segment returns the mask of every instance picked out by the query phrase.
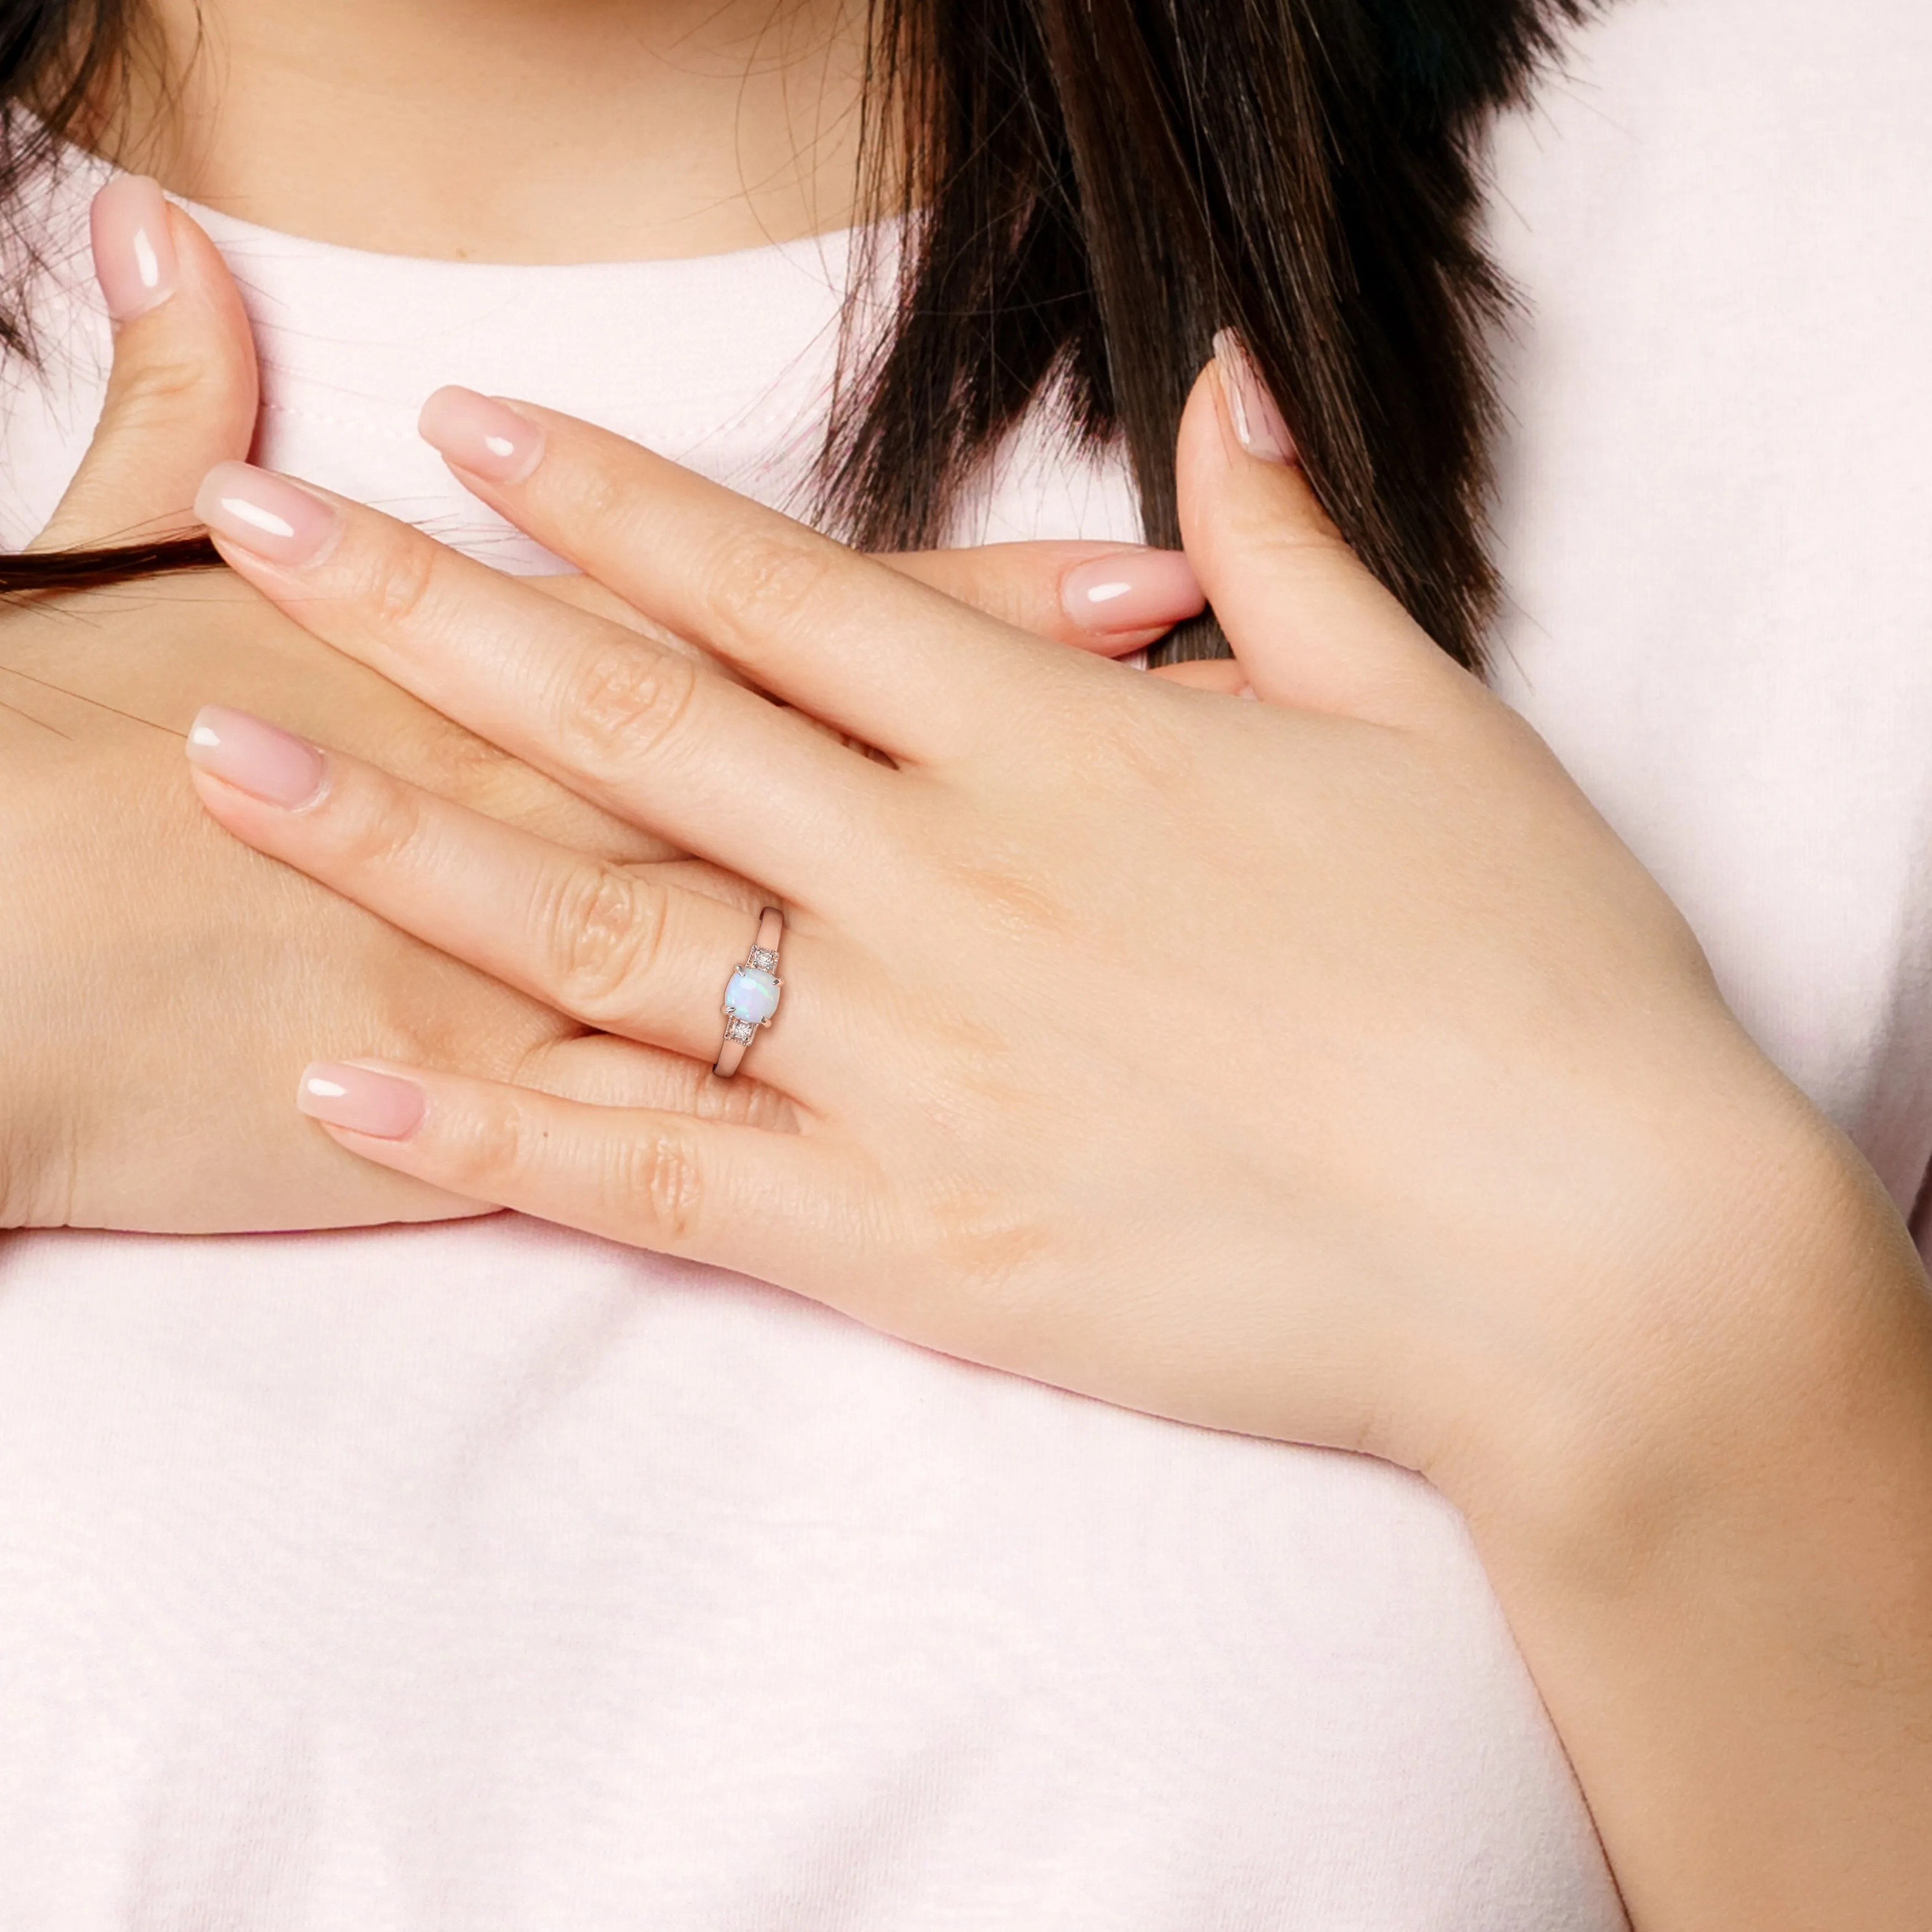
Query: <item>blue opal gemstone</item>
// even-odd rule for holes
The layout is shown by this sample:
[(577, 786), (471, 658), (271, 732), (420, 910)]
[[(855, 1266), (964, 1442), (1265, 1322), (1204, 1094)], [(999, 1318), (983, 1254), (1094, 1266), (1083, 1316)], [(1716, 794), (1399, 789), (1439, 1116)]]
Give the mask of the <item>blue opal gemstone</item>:
[(725, 990), (724, 1006), (728, 1016), (758, 1024), (770, 1020), (777, 1009), (780, 995), (779, 983), (772, 974), (751, 968), (741, 968), (734, 971)]

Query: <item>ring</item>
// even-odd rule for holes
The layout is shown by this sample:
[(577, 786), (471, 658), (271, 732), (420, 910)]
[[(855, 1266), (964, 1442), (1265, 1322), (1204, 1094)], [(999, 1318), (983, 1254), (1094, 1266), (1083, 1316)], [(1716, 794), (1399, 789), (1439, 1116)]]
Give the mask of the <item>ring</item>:
[(762, 910), (755, 939), (744, 963), (733, 972), (725, 988), (722, 1008), (727, 1022), (724, 1040), (713, 1070), (719, 1078), (729, 1078), (737, 1072), (747, 1048), (760, 1028), (769, 1025), (778, 1008), (782, 984), (776, 973), (784, 916), (778, 908), (766, 906)]

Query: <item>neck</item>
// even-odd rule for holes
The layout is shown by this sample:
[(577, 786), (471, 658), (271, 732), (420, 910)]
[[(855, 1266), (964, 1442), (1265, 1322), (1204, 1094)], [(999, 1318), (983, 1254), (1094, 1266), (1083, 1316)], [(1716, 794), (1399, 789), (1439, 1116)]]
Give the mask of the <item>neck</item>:
[(154, 0), (145, 44), (129, 64), (129, 108), (122, 134), (101, 143), (111, 159), (153, 172), (174, 192), (265, 226), (358, 248), (443, 259), (550, 263), (700, 255), (828, 231), (853, 220), (865, 8), (844, 0)]

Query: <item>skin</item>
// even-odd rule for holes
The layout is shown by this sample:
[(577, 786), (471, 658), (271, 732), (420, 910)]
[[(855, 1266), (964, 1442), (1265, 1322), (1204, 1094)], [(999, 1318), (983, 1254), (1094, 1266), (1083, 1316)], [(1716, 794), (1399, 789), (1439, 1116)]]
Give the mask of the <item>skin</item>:
[[(454, 799), (581, 838), (622, 862), (675, 855), (326, 650), (225, 572), (0, 612), (0, 885), (11, 905), (38, 908), (0, 938), (0, 1028), (10, 1068), (10, 1103), (0, 1124), (0, 1226), (81, 1226), (192, 1233), (363, 1225), (477, 1212), (474, 1204), (369, 1169), (289, 1118), (285, 1092), (318, 1038), (444, 1061), (477, 1041), (493, 1071), (565, 1092), (674, 1096), (743, 1118), (771, 1106), (754, 1083), (706, 1094), (701, 1069), (671, 1056), (616, 1064), (584, 1027), (448, 961), (353, 908), (210, 838), (179, 788), (176, 748), (198, 705), (212, 698), (276, 707)], [(741, 10), (617, 8), (505, 9), (500, 34), (454, 33), (448, 8), (202, 7), (207, 34), (196, 60), (187, 11), (164, 8), (168, 111), (122, 131), (122, 146), (163, 154), (173, 184), (298, 232), (431, 254), (529, 260), (731, 248), (810, 224), (852, 159), (836, 142), (801, 153), (814, 164), (738, 181), (740, 90), (725, 87), (748, 30)], [(194, 488), (212, 463), (248, 452), (259, 400), (254, 350), (242, 304), (216, 250), (178, 209), (167, 218), (179, 273), (163, 299), (118, 326), (106, 406), (88, 457), (38, 546), (69, 548), (192, 526)], [(1044, 544), (897, 560), (898, 568), (1065, 642), (1112, 652), (1138, 648), (1166, 627), (1096, 632), (1067, 617), (1059, 590), (1069, 572), (1120, 546)], [(742, 97), (754, 123), (777, 140), (774, 88), (812, 88), (834, 66), (829, 26), (800, 16), (785, 60), (769, 46)], [(532, 118), (516, 124), (549, 159), (533, 171), (505, 168), (491, 113), (523, 88)], [(622, 623), (641, 621), (619, 600), (580, 580), (552, 580), (546, 592), (593, 604)], [(632, 188), (668, 170), (652, 194), (577, 196), (579, 170), (594, 166)], [(585, 97), (578, 63), (634, 82), (654, 111), (640, 115), (621, 87)], [(347, 127), (373, 165), (357, 172), (318, 162)], [(550, 219), (582, 200), (585, 226)], [(715, 85), (687, 85), (700, 54)], [(742, 900), (751, 889), (734, 880), (709, 889)]]
[[(1009, 675), (1029, 680), (1066, 728), (1031, 768), (972, 747), (908, 742), (905, 794), (932, 808), (865, 806), (845, 830), (964, 950), (939, 989), (976, 1025), (876, 998), (905, 936), (851, 878), (797, 868), (790, 1005), (754, 1050), (778, 1108), (764, 1157), (794, 1163), (765, 1270), (902, 1331), (1110, 1398), (1224, 1425), (1360, 1447), (1421, 1468), (1460, 1503), (1589, 1796), (1640, 1927), (1921, 1927), (1928, 1876), (1932, 1421), (1922, 1276), (1863, 1164), (1752, 1052), (1717, 1004), (1683, 932), (1526, 736), (1436, 667), (1310, 521), (1292, 478), (1185, 452), (1190, 537), (1266, 707), (1066, 681), (1005, 630), (948, 630), (982, 692)], [(178, 124), (138, 92), (115, 140), (183, 189), (251, 218), (357, 244), (503, 260), (735, 245), (725, 237), (799, 231), (736, 196), (718, 198), (742, 129), (670, 86), (648, 115), (606, 88), (614, 8), (204, 10), (226, 64), (220, 86), (196, 79)], [(429, 1096), (423, 1127), (404, 1140), (319, 1146), (380, 1184), (454, 1185), (692, 1251), (711, 1252), (720, 1226), (699, 1210), (716, 1189), (644, 1190), (669, 1218), (620, 1220), (611, 1174), (699, 1174), (703, 1084), (654, 1112), (551, 1114), (534, 1089), (411, 1073)], [(163, 473), (244, 450), (251, 416), (233, 358), (166, 322), (124, 332), (104, 444), (65, 541), (166, 518), (192, 484)], [(9, 878), (14, 906), (44, 907), (93, 876), (98, 843), (62, 822), (80, 784), (137, 859), (172, 882), (169, 943), (199, 959), (262, 916), (267, 866), (224, 862), (185, 820), (152, 824), (154, 794), (111, 783), (134, 738), (90, 742), (0, 806), (45, 826), (46, 862)], [(10, 1067), (26, 1090), (81, 1094), (122, 1052), (152, 1042), (153, 1013), (137, 1024), (70, 1003), (76, 980), (112, 998), (154, 932), (107, 891), (51, 944), (6, 955)], [(1267, 734), (1319, 755), (1270, 825), (1311, 894), (1280, 931), (1150, 811), (1178, 796), (1208, 814), (1238, 771), (1277, 787), (1298, 778)], [(141, 701), (182, 722), (204, 698), (268, 709), (378, 764), (339, 763), (340, 798), (429, 775), (429, 794), (462, 802), (464, 784), (412, 770), (396, 751), (431, 726), (405, 706), (394, 738), (365, 743), (336, 728), (371, 689), (344, 686), (332, 712), (325, 668), (292, 667), (272, 706), (164, 645)], [(1016, 1120), (1095, 1198), (1142, 1172), (1150, 1136), (1172, 1139), (1173, 1172), (1156, 1240), (1082, 1253), (1100, 1219), (1015, 1180)], [(626, 533), (602, 531), (572, 502), (568, 463), (496, 499), (527, 528), (580, 555), (628, 598), (661, 601), (695, 586), (636, 583)], [(890, 1146), (863, 1104), (879, 1100), (878, 1066), (923, 1063), (932, 1091), (953, 1096), (974, 1186), (936, 1189), (929, 1130)], [(94, 1156), (110, 1203), (118, 1170), (218, 1127), (192, 1051), (160, 1064), (141, 1088), (146, 1143)], [(1262, 944), (1290, 971), (1280, 1034), (1230, 1030), (1226, 950), (1183, 959), (1176, 948), (1205, 903), (1202, 940)], [(825, 1204), (867, 1184), (912, 1255), (896, 1300), (878, 1273), (834, 1280)], [(344, 1008), (337, 1028), (315, 1028), (312, 987), (262, 982), (287, 1030), (267, 1055), (383, 1052), (407, 1003)], [(940, 717), (915, 651), (840, 676), (809, 696), (831, 716), (889, 740), (893, 699)], [(1040, 992), (1106, 910), (1109, 1028), (1068, 1040)], [(716, 999), (715, 958), (681, 1010), (665, 981), (612, 1042), (592, 1098), (621, 1100), (623, 1081), (679, 1064), (652, 1043), (695, 997)], [(568, 858), (653, 824), (660, 802), (614, 789), (607, 803), (524, 801)], [(378, 898), (374, 874), (300, 840), (328, 814), (250, 818), (238, 795), (207, 799), (232, 831)], [(997, 846), (1005, 864), (940, 866), (1018, 796), (1050, 797), (1086, 836)], [(1131, 1091), (1115, 1112), (1015, 1115), (1011, 1016), (980, 1011), (992, 990), (1032, 994), (1025, 1095)], [(55, 1122), (6, 1152), (10, 1211), (53, 1198), (47, 1148), (88, 1170)], [(1472, 1040), (1513, 1048), (1521, 1078), (1470, 1084), (1452, 1076)], [(734, 649), (784, 691), (768, 619), (745, 608)], [(824, 578), (826, 640), (885, 579)], [(379, 160), (354, 206), (334, 200), (345, 130)], [(345, 979), (386, 927), (351, 916), (328, 942)], [(249, 1121), (248, 1067), (218, 1060), (208, 1093)], [(1540, 1029), (1482, 1002), (1492, 984), (1538, 989)], [(368, 634), (368, 653), (406, 684), (418, 639)], [(559, 1162), (519, 1160), (520, 1119), (560, 1128)], [(104, 640), (146, 634), (127, 602), (84, 613)], [(453, 682), (421, 694), (482, 724), (479, 693)], [(961, 622), (949, 606), (906, 607), (904, 638)], [(297, 894), (272, 930), (300, 935), (328, 901)], [(16, 614), (3, 641), (52, 638), (59, 614)], [(1200, 787), (1149, 792), (1148, 772), (1183, 757)], [(20, 1016), (64, 1014), (65, 1065), (44, 1074), (50, 1030)], [(272, 632), (260, 608), (226, 635), (238, 658)], [(710, 183), (646, 218), (653, 181)], [(452, 874), (457, 895), (483, 892), (502, 858)], [(649, 874), (649, 884), (724, 890), (724, 874)], [(593, 791), (552, 745), (514, 747)], [(989, 931), (1016, 930), (1016, 964), (986, 957)], [(806, 227), (837, 204), (816, 182), (801, 198)], [(598, 836), (573, 838), (560, 813), (595, 809)], [(581, 196), (584, 168), (638, 192)], [(1120, 1226), (1147, 1228), (1144, 1190), (1128, 1189)], [(784, 855), (712, 853), (761, 876)], [(1283, 1217), (1298, 1200), (1342, 1204), (1331, 1214)], [(487, 962), (541, 986), (540, 962)], [(519, 815), (500, 793), (476, 797), (505, 821)]]
[[(1904, 1225), (1859, 1155), (1762, 1056), (1725, 1007), (1684, 920), (1521, 720), (1443, 656), (1347, 552), (1292, 467), (1242, 446), (1218, 375), (1197, 388), (1180, 435), (1182, 518), (1190, 550), (1261, 704), (1184, 688), (1049, 649), (602, 432), (524, 405), (494, 418), (520, 441), (510, 472), (458, 473), (524, 529), (756, 683), (892, 755), (880, 766), (646, 637), (544, 602), (364, 508), (316, 495), (319, 535), (271, 558), (225, 525), (236, 568), (337, 647), (580, 791), (783, 899), (788, 1005), (752, 1051), (792, 1117), (751, 1127), (670, 1108), (591, 1108), (474, 1078), (365, 1062), (381, 1120), (316, 1102), (336, 1140), (388, 1168), (640, 1244), (751, 1270), (922, 1343), (1162, 1416), (1382, 1456), (1420, 1471), (1462, 1508), (1582, 1782), (1636, 1923), (1643, 1930), (1923, 1928), (1932, 1874), (1932, 1299)], [(507, 830), (331, 752), (304, 796), (277, 806), (198, 770), (203, 803), (235, 835), (512, 982), (653, 1050), (709, 1050), (726, 925), (682, 878), (613, 884), (595, 858)], [(268, 486), (232, 465), (210, 478), (204, 507)], [(1167, 1184), (1149, 1200), (1145, 1148)]]
[[(71, 1226), (192, 1233), (360, 1226), (476, 1213), (477, 1206), (352, 1161), (290, 1113), (286, 1096), (316, 1046), (475, 1066), (567, 1093), (677, 1097), (735, 1118), (762, 1117), (772, 1099), (754, 1080), (726, 1088), (683, 1059), (614, 1061), (582, 1024), (445, 958), (358, 908), (214, 836), (180, 781), (181, 741), (199, 706), (211, 700), (276, 712), (456, 800), (532, 829), (574, 838), (617, 862), (664, 858), (666, 842), (623, 824), (329, 651), (232, 580), (193, 576), (0, 617), (0, 892), (18, 912), (0, 930), (0, 1033), (10, 1075), (0, 1152), (0, 1226)], [(1046, 603), (1062, 563), (1057, 554), (932, 560), (934, 574), (962, 589), (962, 568), (985, 567), (981, 591), (992, 603)], [(742, 882), (712, 880), (704, 888), (742, 908), (755, 896)]]
[(100, 145), (182, 195), (278, 230), (386, 253), (514, 262), (630, 260), (717, 253), (835, 230), (853, 218), (863, 53), (862, 9), (846, 0), (150, 0), (145, 58), (134, 66), (131, 113)]

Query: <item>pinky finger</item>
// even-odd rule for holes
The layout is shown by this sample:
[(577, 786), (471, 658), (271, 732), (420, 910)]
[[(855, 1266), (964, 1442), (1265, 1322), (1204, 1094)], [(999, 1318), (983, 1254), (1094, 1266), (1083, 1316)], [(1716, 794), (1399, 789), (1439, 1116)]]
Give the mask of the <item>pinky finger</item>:
[(465, 1198), (512, 1209), (626, 1244), (792, 1285), (820, 1273), (820, 1249), (856, 1203), (844, 1162), (823, 1140), (658, 1108), (596, 1106), (525, 1088), (449, 1073), (374, 1063), (320, 1062), (304, 1070), (296, 1104), (349, 1150)]
[(527, 1054), (515, 1070), (515, 1084), (562, 1098), (605, 1107), (651, 1109), (784, 1132), (797, 1130), (799, 1112), (788, 1096), (746, 1076), (726, 1081), (713, 1078), (711, 1063), (608, 1034), (594, 1032), (544, 1042)]

